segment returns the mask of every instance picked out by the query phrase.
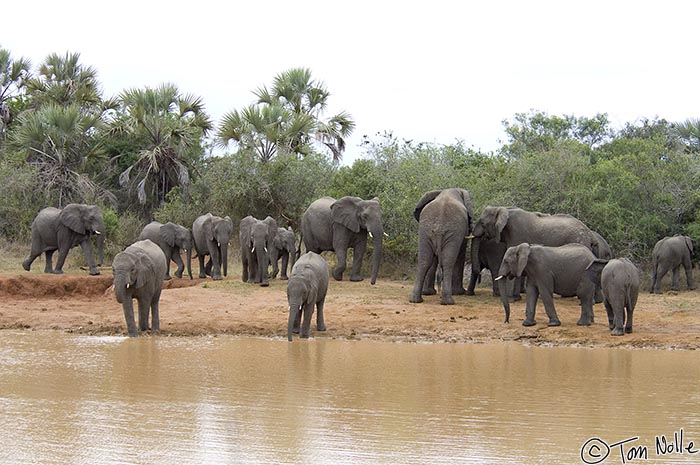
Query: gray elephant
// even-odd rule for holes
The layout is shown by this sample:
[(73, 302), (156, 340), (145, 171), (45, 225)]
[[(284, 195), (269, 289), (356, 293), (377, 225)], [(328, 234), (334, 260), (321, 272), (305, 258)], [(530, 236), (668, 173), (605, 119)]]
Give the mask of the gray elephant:
[(505, 243), (492, 240), (487, 240), (483, 242), (483, 238), (475, 237), (472, 241), (470, 252), (471, 258), (471, 271), (470, 280), (466, 292), (467, 295), (475, 295), (474, 290), (477, 283), (481, 278), (481, 271), (486, 268), (490, 271), (492, 279), (492, 291), (494, 296), (500, 296), (500, 291), (498, 283), (495, 279), (498, 275), (499, 269), (504, 255), (507, 248)]
[(288, 279), (287, 271), (292, 269), (295, 263), (296, 257), (296, 237), (290, 226), (288, 229), (279, 228), (273, 241), (273, 245), (270, 251), (270, 261), (272, 265), (272, 273), (271, 275), (274, 279), (280, 272), (279, 262), (281, 258), (281, 272), (280, 279), (284, 280)]
[(678, 291), (680, 288), (680, 266), (684, 266), (688, 289), (691, 290), (695, 289), (692, 274), (693, 243), (690, 237), (682, 235), (678, 235), (671, 237), (665, 237), (657, 242), (654, 247), (652, 254), (652, 287), (651, 292), (661, 294), (661, 282), (666, 273), (672, 269), (672, 290)]
[(278, 231), (278, 226), (276, 221), (272, 217), (268, 216), (263, 220), (259, 220), (250, 215), (243, 218), (240, 222), (239, 235), (241, 250), (242, 272), (242, 281), (250, 283), (258, 283), (262, 286), (269, 286), (268, 268), (270, 261), (270, 252), (273, 247), (273, 243)]
[[(193, 223), (192, 232), (196, 252), (199, 260), (199, 278), (206, 278), (208, 274), (215, 280), (222, 280), (222, 267), (223, 269), (223, 276), (227, 276), (228, 250), (228, 246), (233, 230), (233, 224), (231, 218), (227, 216), (223, 218), (208, 213), (197, 218)], [(204, 260), (206, 255), (210, 257), (205, 267)]]
[(594, 247), (592, 251), (596, 257), (600, 259), (609, 260), (613, 258), (612, 250), (607, 241), (597, 232), (592, 230), (592, 232), (594, 239)]
[[(554, 247), (572, 243), (582, 244), (590, 250), (594, 250), (596, 242), (591, 230), (579, 220), (569, 215), (562, 214), (550, 215), (537, 212), (531, 212), (514, 207), (493, 207), (489, 206), (484, 209), (474, 229), (473, 235), (505, 243), (508, 248), (522, 243), (539, 244)], [(501, 281), (499, 287), (502, 299), (505, 294), (506, 281)]]
[[(63, 267), (69, 250), (80, 244), (88, 264), (90, 275), (99, 275), (100, 273), (97, 267), (103, 263), (103, 252), (105, 227), (102, 213), (99, 207), (93, 205), (75, 204), (70, 204), (62, 209), (50, 207), (41, 210), (32, 223), (31, 228), (32, 243), (29, 257), (21, 263), (25, 271), (30, 271), (31, 265), (38, 256), (44, 253), (46, 258), (45, 273), (63, 274)], [(93, 235), (97, 236), (97, 264), (95, 263), (91, 238)], [(53, 268), (52, 261), (53, 254), (57, 249), (59, 253), (55, 268)]]
[(303, 215), (301, 225), (303, 242), (307, 251), (312, 251), (319, 254), (324, 251), (335, 251), (337, 258), (337, 266), (332, 273), (334, 279), (341, 281), (347, 264), (346, 259), (348, 249), (353, 247), (354, 253), (350, 277), (350, 281), (359, 281), (363, 279), (360, 273), (363, 259), (366, 251), (368, 234), (372, 239), (373, 249), (370, 284), (375, 284), (377, 277), (382, 254), (383, 229), (380, 203), (378, 199), (364, 200), (357, 197), (346, 196), (337, 200), (330, 197), (324, 197), (313, 202), (307, 209)]
[(462, 289), (463, 272), (466, 254), (466, 237), (471, 233), (472, 207), (470, 194), (466, 190), (459, 188), (429, 191), (420, 199), (414, 211), (414, 216), (419, 222), (418, 263), (415, 283), (409, 301), (413, 303), (419, 303), (423, 301), (421, 296), (426, 280), (429, 271), (436, 260), (442, 275), (442, 285), (440, 303), (444, 305), (454, 304), (453, 293), (453, 286), (457, 281)]
[[(315, 305), (317, 310), (317, 331), (325, 331), (324, 312), (324, 304), (329, 282), (329, 275), (327, 263), (321, 256), (313, 252), (307, 252), (298, 259), (293, 267), (287, 285), (287, 294), (289, 307), (288, 330), (288, 340), (292, 342), (292, 334), (298, 332), (301, 338), (308, 338), (311, 321)], [(303, 324), (301, 321), (303, 312)]]
[[(112, 267), (114, 275), (114, 290), (117, 301), (122, 304), (127, 326), (128, 336), (133, 337), (138, 336), (138, 332), (148, 330), (149, 312), (151, 316), (151, 331), (159, 331), (159, 301), (168, 263), (161, 248), (149, 240), (142, 240), (135, 243), (116, 255), (112, 263)], [(133, 303), (135, 297), (138, 303), (138, 330), (135, 322)]]
[[(590, 249), (580, 244), (574, 243), (556, 247), (552, 247), (523, 243), (506, 250), (497, 280), (504, 278), (517, 278), (523, 275), (527, 276), (526, 318), (523, 322), (524, 327), (535, 325), (535, 310), (538, 297), (541, 297), (549, 320), (549, 326), (557, 326), (561, 324), (554, 307), (553, 294), (556, 293), (564, 297), (578, 296), (581, 303), (581, 315), (577, 325), (590, 325), (593, 321), (593, 309), (595, 286), (593, 282), (586, 278), (586, 268), (596, 258)], [(510, 310), (508, 298), (502, 291), (501, 296), (505, 312), (505, 323), (509, 322)]]
[(608, 318), (611, 335), (620, 336), (625, 333), (632, 333), (633, 327), (633, 313), (637, 302), (640, 284), (640, 278), (639, 269), (629, 260), (624, 258), (608, 260), (597, 259), (592, 262), (587, 269), (587, 276), (594, 283), (601, 287), (604, 298), (604, 302)]
[(185, 266), (181, 257), (181, 250), (186, 253), (187, 270), (190, 280), (192, 277), (191, 265), (193, 241), (191, 231), (186, 227), (170, 222), (164, 224), (154, 221), (144, 227), (139, 237), (139, 240), (149, 239), (160, 247), (164, 252), (168, 266), (166, 270), (165, 280), (171, 279), (169, 265), (171, 260), (176, 263), (177, 269), (174, 274), (177, 278), (182, 278), (183, 273)]

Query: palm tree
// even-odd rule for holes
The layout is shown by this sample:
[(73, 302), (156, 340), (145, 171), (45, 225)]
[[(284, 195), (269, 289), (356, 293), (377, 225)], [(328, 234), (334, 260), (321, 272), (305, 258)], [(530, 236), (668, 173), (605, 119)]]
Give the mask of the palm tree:
[(674, 124), (673, 128), (676, 134), (689, 150), (693, 152), (697, 152), (700, 151), (700, 119), (687, 119), (686, 121)]
[(345, 148), (345, 140), (354, 130), (355, 124), (348, 112), (342, 112), (325, 121), (320, 118), (326, 107), (330, 94), (323, 83), (313, 80), (309, 68), (293, 68), (277, 75), (270, 90), (265, 86), (258, 88), (254, 93), (257, 98), (257, 103), (248, 107), (241, 112), (235, 111), (228, 113), (224, 118), (217, 135), (221, 145), (226, 146), (232, 140), (238, 143), (240, 150), (253, 150), (264, 163), (270, 160), (278, 153), (282, 152), (305, 156), (313, 151), (313, 141), (318, 141), (330, 150), (335, 161), (339, 161)]
[(190, 95), (182, 95), (174, 84), (163, 84), (156, 88), (132, 89), (121, 92), (119, 99), (123, 112), (113, 121), (110, 131), (113, 135), (127, 135), (134, 139), (142, 141), (142, 145), (135, 160), (119, 176), (120, 185), (135, 189), (140, 203), (145, 204), (150, 196), (158, 206), (162, 206), (169, 191), (176, 186), (182, 186), (186, 191), (190, 181), (190, 172), (193, 168), (193, 161), (202, 155), (202, 139), (213, 126), (206, 112), (201, 98)]
[(18, 97), (25, 85), (27, 80), (30, 76), (30, 69), (31, 65), (28, 59), (21, 58), (13, 60), (9, 51), (0, 47), (0, 140), (7, 138), (7, 129), (11, 122), (14, 116), (9, 103), (11, 99)]
[(51, 204), (57, 201), (59, 207), (72, 202), (93, 202), (98, 199), (114, 202), (114, 196), (94, 181), (92, 173), (99, 172), (106, 157), (95, 135), (95, 130), (102, 122), (100, 118), (83, 112), (77, 105), (60, 106), (49, 102), (34, 112), (27, 112), (20, 115), (18, 128), (13, 132), (12, 143), (20, 150), (25, 152), (27, 162), (37, 170), (44, 194)]

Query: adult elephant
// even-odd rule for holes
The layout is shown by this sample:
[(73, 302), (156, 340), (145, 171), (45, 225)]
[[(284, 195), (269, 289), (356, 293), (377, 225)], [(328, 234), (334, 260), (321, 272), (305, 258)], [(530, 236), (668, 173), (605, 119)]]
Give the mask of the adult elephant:
[(505, 243), (492, 240), (483, 240), (483, 238), (476, 237), (472, 239), (470, 252), (471, 264), (471, 269), (470, 280), (466, 292), (467, 295), (475, 295), (474, 289), (477, 283), (481, 278), (481, 274), (482, 270), (487, 269), (490, 271), (492, 279), (492, 290), (494, 296), (500, 296), (500, 291), (498, 283), (495, 279), (498, 275), (499, 268), (507, 248)]
[(279, 227), (273, 242), (273, 246), (270, 251), (270, 259), (272, 266), (272, 272), (271, 276), (274, 278), (280, 273), (279, 261), (281, 258), (281, 272), (280, 279), (284, 280), (288, 279), (287, 271), (292, 269), (295, 263), (296, 257), (296, 238), (293, 230), (290, 227), (286, 229)]
[(139, 237), (139, 240), (149, 239), (161, 248), (165, 255), (168, 266), (166, 270), (165, 280), (171, 279), (169, 265), (171, 260), (176, 263), (177, 267), (175, 273), (175, 277), (182, 278), (185, 267), (181, 257), (181, 250), (186, 253), (187, 270), (190, 280), (192, 277), (191, 265), (193, 241), (191, 231), (186, 227), (170, 222), (164, 224), (154, 221), (144, 227)]
[(672, 290), (678, 291), (680, 288), (680, 269), (681, 265), (684, 267), (686, 276), (687, 286), (689, 290), (695, 289), (692, 274), (693, 242), (689, 236), (679, 235), (671, 237), (665, 237), (657, 242), (654, 247), (652, 254), (652, 287), (651, 292), (661, 294), (661, 282), (666, 273), (672, 269)]
[[(32, 245), (29, 257), (21, 263), (23, 267), (28, 272), (34, 260), (44, 252), (46, 258), (45, 273), (61, 274), (69, 250), (80, 244), (88, 264), (90, 275), (99, 275), (100, 273), (97, 267), (103, 263), (104, 230), (105, 231), (103, 216), (99, 207), (93, 205), (77, 204), (70, 204), (62, 209), (50, 207), (41, 210), (32, 223), (31, 228)], [(95, 263), (91, 237), (97, 235), (97, 264)], [(52, 261), (53, 254), (57, 249), (59, 253), (55, 268), (53, 268)]]
[[(208, 274), (215, 280), (222, 280), (222, 267), (223, 269), (223, 276), (227, 276), (228, 249), (228, 245), (232, 235), (233, 225), (231, 218), (227, 216), (223, 218), (208, 213), (197, 218), (194, 222), (192, 228), (192, 234), (194, 241), (195, 248), (199, 261), (199, 278), (206, 278)], [(204, 260), (208, 254), (210, 257), (205, 267)]]
[[(159, 303), (163, 282), (168, 265), (163, 250), (150, 240), (142, 240), (133, 244), (115, 256), (112, 265), (114, 277), (114, 290), (117, 301), (122, 304), (127, 326), (128, 336), (133, 337), (138, 336), (138, 332), (148, 330), (149, 312), (151, 316), (151, 329), (159, 332)], [(139, 320), (137, 329), (133, 308), (133, 298), (137, 298)]]
[(591, 231), (593, 235), (594, 239), (594, 247), (593, 252), (597, 258), (605, 260), (609, 260), (613, 258), (612, 250), (608, 243), (600, 234), (595, 231)]
[(337, 265), (332, 273), (334, 280), (342, 280), (347, 264), (346, 258), (348, 249), (353, 248), (354, 252), (350, 277), (350, 281), (360, 281), (364, 278), (360, 275), (363, 258), (366, 251), (368, 234), (373, 239), (373, 251), (370, 283), (375, 284), (377, 277), (382, 253), (383, 229), (380, 203), (378, 199), (364, 200), (358, 197), (346, 196), (337, 200), (330, 197), (324, 197), (313, 202), (307, 209), (303, 215), (301, 224), (303, 241), (307, 251), (312, 251), (319, 254), (324, 251), (335, 251), (337, 258)]
[[(591, 230), (579, 220), (569, 215), (563, 214), (551, 215), (528, 211), (515, 207), (498, 207), (488, 206), (483, 211), (474, 229), (473, 236), (504, 243), (509, 248), (523, 243), (538, 244), (553, 247), (574, 243), (582, 244), (590, 250), (595, 250), (596, 242)], [(506, 281), (501, 281), (498, 286), (502, 298), (507, 298)]]
[(443, 276), (440, 303), (446, 305), (454, 304), (453, 293), (453, 286), (457, 280), (461, 288), (466, 254), (466, 237), (471, 233), (472, 207), (470, 193), (460, 187), (428, 192), (420, 199), (414, 211), (414, 216), (419, 222), (418, 264), (415, 284), (409, 301), (413, 303), (419, 303), (423, 301), (421, 294), (423, 289), (428, 272), (436, 260)]
[(268, 216), (263, 220), (259, 220), (250, 215), (243, 218), (240, 222), (239, 235), (241, 250), (242, 272), (242, 281), (250, 283), (258, 283), (262, 286), (269, 286), (268, 268), (270, 261), (270, 251), (273, 247), (273, 242), (277, 234), (278, 226), (276, 221), (272, 217)]

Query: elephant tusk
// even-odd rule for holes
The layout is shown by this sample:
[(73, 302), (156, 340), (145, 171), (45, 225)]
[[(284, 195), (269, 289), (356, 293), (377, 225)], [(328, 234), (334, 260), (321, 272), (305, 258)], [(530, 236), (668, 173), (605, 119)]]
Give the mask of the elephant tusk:
[(266, 246), (264, 249), (265, 253), (268, 253), (268, 250)]
[(255, 248), (254, 246), (251, 250), (251, 253), (254, 253), (255, 249)]
[(382, 234), (386, 237), (389, 237), (389, 235), (385, 232)]
[(217, 246), (220, 247), (221, 247), (221, 246), (220, 242), (217, 242)]
[(464, 238), (468, 239), (474, 239), (475, 237), (473, 234), (471, 235), (469, 235)]
[(498, 281), (504, 278), (504, 277), (505, 276), (502, 275), (498, 276), (496, 279), (495, 277), (495, 281)]
[(101, 233), (100, 231), (96, 230), (93, 232), (97, 235), (100, 235)]
[(130, 285), (128, 282), (126, 285), (127, 290), (129, 287), (130, 289)]
[(373, 232), (368, 232), (371, 239), (372, 238), (374, 237), (372, 233)]

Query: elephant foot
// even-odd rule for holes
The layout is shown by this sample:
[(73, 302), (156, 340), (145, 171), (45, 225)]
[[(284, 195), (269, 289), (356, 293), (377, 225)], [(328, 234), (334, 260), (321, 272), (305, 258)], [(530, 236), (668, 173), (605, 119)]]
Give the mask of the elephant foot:
[(351, 276), (350, 279), (351, 282), (358, 282), (363, 281), (364, 278), (360, 276)]
[(556, 319), (557, 320), (551, 320), (548, 322), (548, 326), (553, 327), (557, 326), (561, 326), (561, 324), (560, 320)]
[(453, 288), (452, 294), (455, 295), (467, 295), (467, 290), (462, 287), (459, 287), (455, 289)]
[(260, 285), (262, 287), (269, 287), (269, 282), (261, 282)]
[(165, 276), (164, 279), (165, 281), (173, 279), (172, 278), (169, 274)]
[(63, 270), (61, 269), (55, 269), (50, 272), (53, 274), (64, 274)]
[(536, 325), (536, 321), (533, 319), (531, 320), (527, 319), (523, 321), (522, 325), (526, 327), (528, 327)]
[(222, 280), (224, 278), (220, 275), (215, 275), (211, 277), (213, 278), (212, 279), (216, 281)]
[(696, 290), (696, 287), (694, 286), (692, 287), (688, 287), (688, 290)]
[(207, 278), (207, 274), (205, 273), (200, 272), (199, 274), (199, 278), (202, 279), (203, 279)]
[(422, 295), (436, 295), (437, 293), (437, 291), (433, 288), (431, 289), (423, 289), (422, 291)]
[(577, 323), (578, 326), (589, 326), (593, 323), (589, 320), (585, 319), (579, 319), (579, 320)]
[(288, 280), (288, 276), (284, 275), (280, 277), (280, 280)]
[(652, 291), (652, 293), (657, 294), (662, 294), (661, 290), (656, 289)]
[(418, 296), (414, 295), (413, 295), (409, 298), (409, 302), (412, 303), (421, 303), (423, 302), (423, 298), (419, 295)]
[(614, 336), (623, 336), (624, 334), (624, 330), (621, 328), (614, 328), (613, 330), (612, 328), (611, 335)]
[(454, 299), (450, 296), (446, 297), (441, 297), (440, 302), (441, 305), (454, 305), (455, 303)]
[(129, 331), (128, 333), (128, 337), (138, 337), (138, 332), (136, 331), (132, 331), (134, 332)]
[(633, 331), (632, 327), (625, 327), (625, 333), (631, 334)]
[(100, 275), (100, 271), (96, 269), (95, 270), (91, 270), (89, 273), (89, 275), (94, 276)]
[(182, 279), (183, 273), (182, 271), (176, 271), (175, 274), (176, 277), (180, 279)]
[(30, 271), (30, 268), (31, 264), (28, 260), (24, 260), (22, 263), (22, 266), (25, 271)]
[(337, 281), (342, 281), (343, 277), (343, 271), (333, 270), (332, 274), (334, 279)]
[(476, 295), (475, 294), (474, 290), (467, 289), (465, 292), (465, 295), (472, 296)]
[(301, 339), (309, 339), (309, 334), (300, 334), (299, 337)]
[(326, 331), (326, 329), (325, 325), (321, 326), (317, 326), (317, 331), (324, 332)]

